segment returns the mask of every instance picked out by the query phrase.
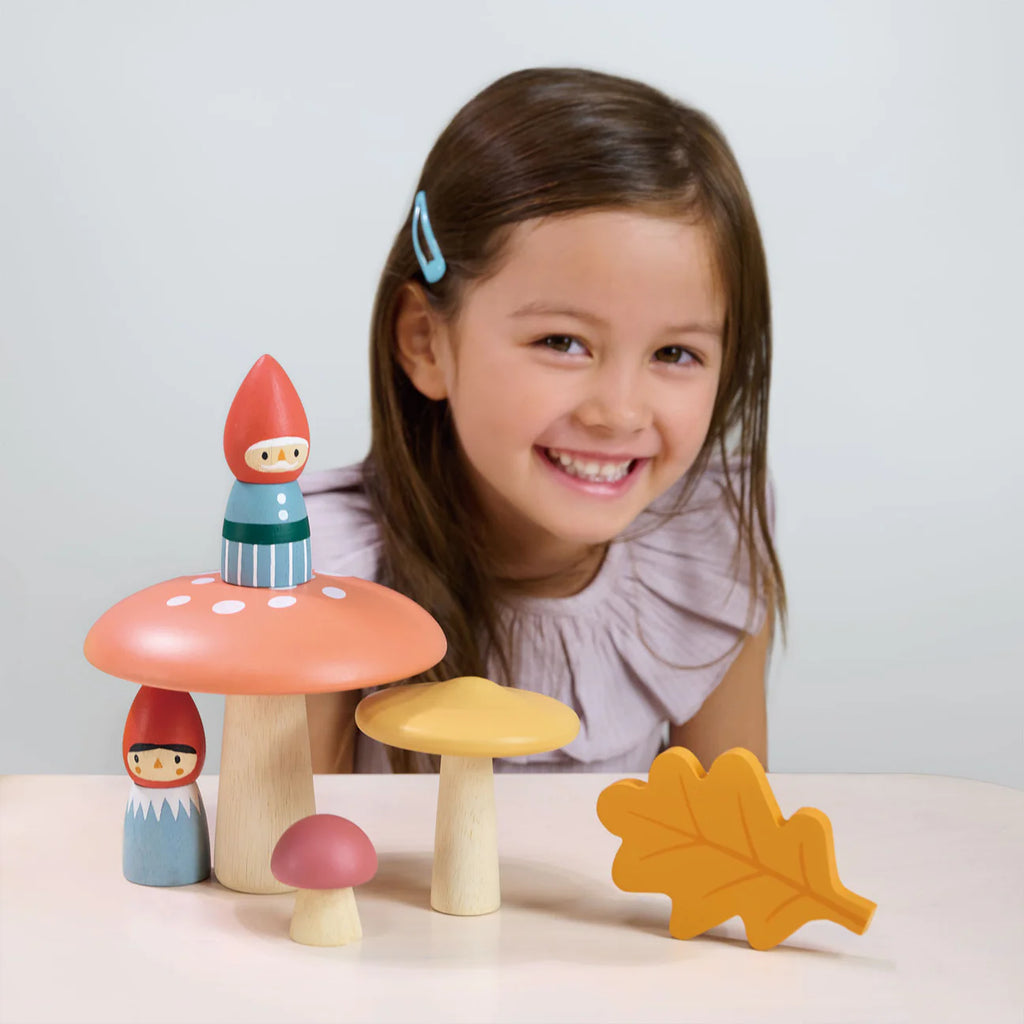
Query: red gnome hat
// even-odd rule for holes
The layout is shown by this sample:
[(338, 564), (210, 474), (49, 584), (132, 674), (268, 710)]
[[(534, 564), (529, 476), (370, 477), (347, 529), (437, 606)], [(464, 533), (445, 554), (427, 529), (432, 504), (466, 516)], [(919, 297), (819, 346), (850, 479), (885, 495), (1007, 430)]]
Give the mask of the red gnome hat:
[(224, 454), (235, 479), (245, 483), (268, 484), (294, 481), (300, 475), (301, 466), (293, 472), (275, 473), (272, 478), (245, 464), (245, 453), (251, 446), (274, 439), (299, 438), (309, 444), (309, 429), (307, 417), (297, 391), (282, 367), (273, 357), (265, 354), (258, 359), (242, 382), (229, 409), (224, 432)]
[[(198, 777), (204, 764), (206, 749), (204, 728), (197, 708), (190, 694), (183, 691), (172, 691), (142, 686), (132, 704), (127, 717), (122, 742), (123, 758), (126, 769), (137, 785), (150, 788), (168, 788), (186, 785)], [(198, 756), (194, 771), (174, 780), (158, 781), (137, 778), (131, 769), (129, 755), (131, 746), (140, 743), (151, 744), (162, 747), (181, 745), (192, 747)]]

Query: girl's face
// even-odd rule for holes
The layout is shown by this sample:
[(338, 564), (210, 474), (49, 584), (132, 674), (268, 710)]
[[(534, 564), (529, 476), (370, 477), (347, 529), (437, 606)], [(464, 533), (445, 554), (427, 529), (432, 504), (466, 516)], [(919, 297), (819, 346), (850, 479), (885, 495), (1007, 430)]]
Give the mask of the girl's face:
[(720, 375), (725, 301), (716, 279), (710, 237), (702, 226), (648, 213), (601, 210), (524, 222), (512, 231), (495, 274), (468, 286), (456, 318), (434, 331), (426, 389), (411, 371), (414, 382), (433, 398), (446, 397), (473, 482), (500, 545), (498, 553), (512, 575), (522, 566), (523, 575), (555, 572), (620, 534), (651, 502), (678, 481), (695, 460), (707, 435)]

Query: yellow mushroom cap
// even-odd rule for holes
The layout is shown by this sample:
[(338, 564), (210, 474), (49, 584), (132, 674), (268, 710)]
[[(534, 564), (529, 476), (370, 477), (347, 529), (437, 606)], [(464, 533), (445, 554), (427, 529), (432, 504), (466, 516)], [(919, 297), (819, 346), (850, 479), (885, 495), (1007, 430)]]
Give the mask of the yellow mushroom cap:
[(516, 756), (553, 750), (568, 744), (579, 732), (579, 718), (570, 707), (551, 697), (533, 692), (502, 686), (481, 677), (459, 677), (447, 681), (404, 685), (382, 690), (363, 699), (357, 707), (355, 719), (358, 726), (369, 737), (395, 747), (429, 754), (474, 757)]

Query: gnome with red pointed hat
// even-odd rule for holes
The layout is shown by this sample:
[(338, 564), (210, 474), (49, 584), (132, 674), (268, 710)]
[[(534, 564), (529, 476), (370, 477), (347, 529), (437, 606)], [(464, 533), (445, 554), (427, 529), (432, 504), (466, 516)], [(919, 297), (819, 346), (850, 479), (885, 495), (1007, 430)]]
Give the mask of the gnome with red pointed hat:
[(307, 582), (312, 576), (310, 530), (304, 501), (297, 480), (307, 460), (310, 446), (308, 421), (297, 392), (281, 365), (268, 354), (259, 358), (242, 383), (229, 410), (224, 433), (224, 453), (236, 480), (228, 500), (222, 532), (221, 573), (224, 582), (249, 587), (288, 588)]
[(211, 864), (209, 830), (206, 812), (196, 782), (205, 761), (205, 734), (198, 710), (189, 693), (142, 686), (129, 709), (123, 736), (123, 764), (134, 782), (125, 813), (123, 852), (123, 872), (128, 881), (151, 886), (179, 886), (201, 881), (210, 875)]

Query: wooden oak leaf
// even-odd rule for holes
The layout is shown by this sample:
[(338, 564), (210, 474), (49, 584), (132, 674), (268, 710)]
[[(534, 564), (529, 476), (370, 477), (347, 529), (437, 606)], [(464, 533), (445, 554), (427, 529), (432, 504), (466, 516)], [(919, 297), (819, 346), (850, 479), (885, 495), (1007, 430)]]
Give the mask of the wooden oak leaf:
[(707, 773), (691, 751), (677, 746), (662, 753), (653, 762), (647, 783), (634, 779), (621, 780), (604, 789), (597, 802), (597, 813), (604, 827), (623, 840), (612, 867), (613, 882), (624, 891), (665, 893), (673, 901), (668, 931), (678, 939), (692, 938), (738, 914), (743, 920), (749, 944), (756, 949), (770, 949), (811, 919), (829, 919), (861, 935), (867, 927), (877, 905), (845, 888), (838, 879), (830, 821), (819, 809), (802, 808), (787, 820), (781, 815), (760, 762), (752, 752), (738, 747), (719, 756)]

